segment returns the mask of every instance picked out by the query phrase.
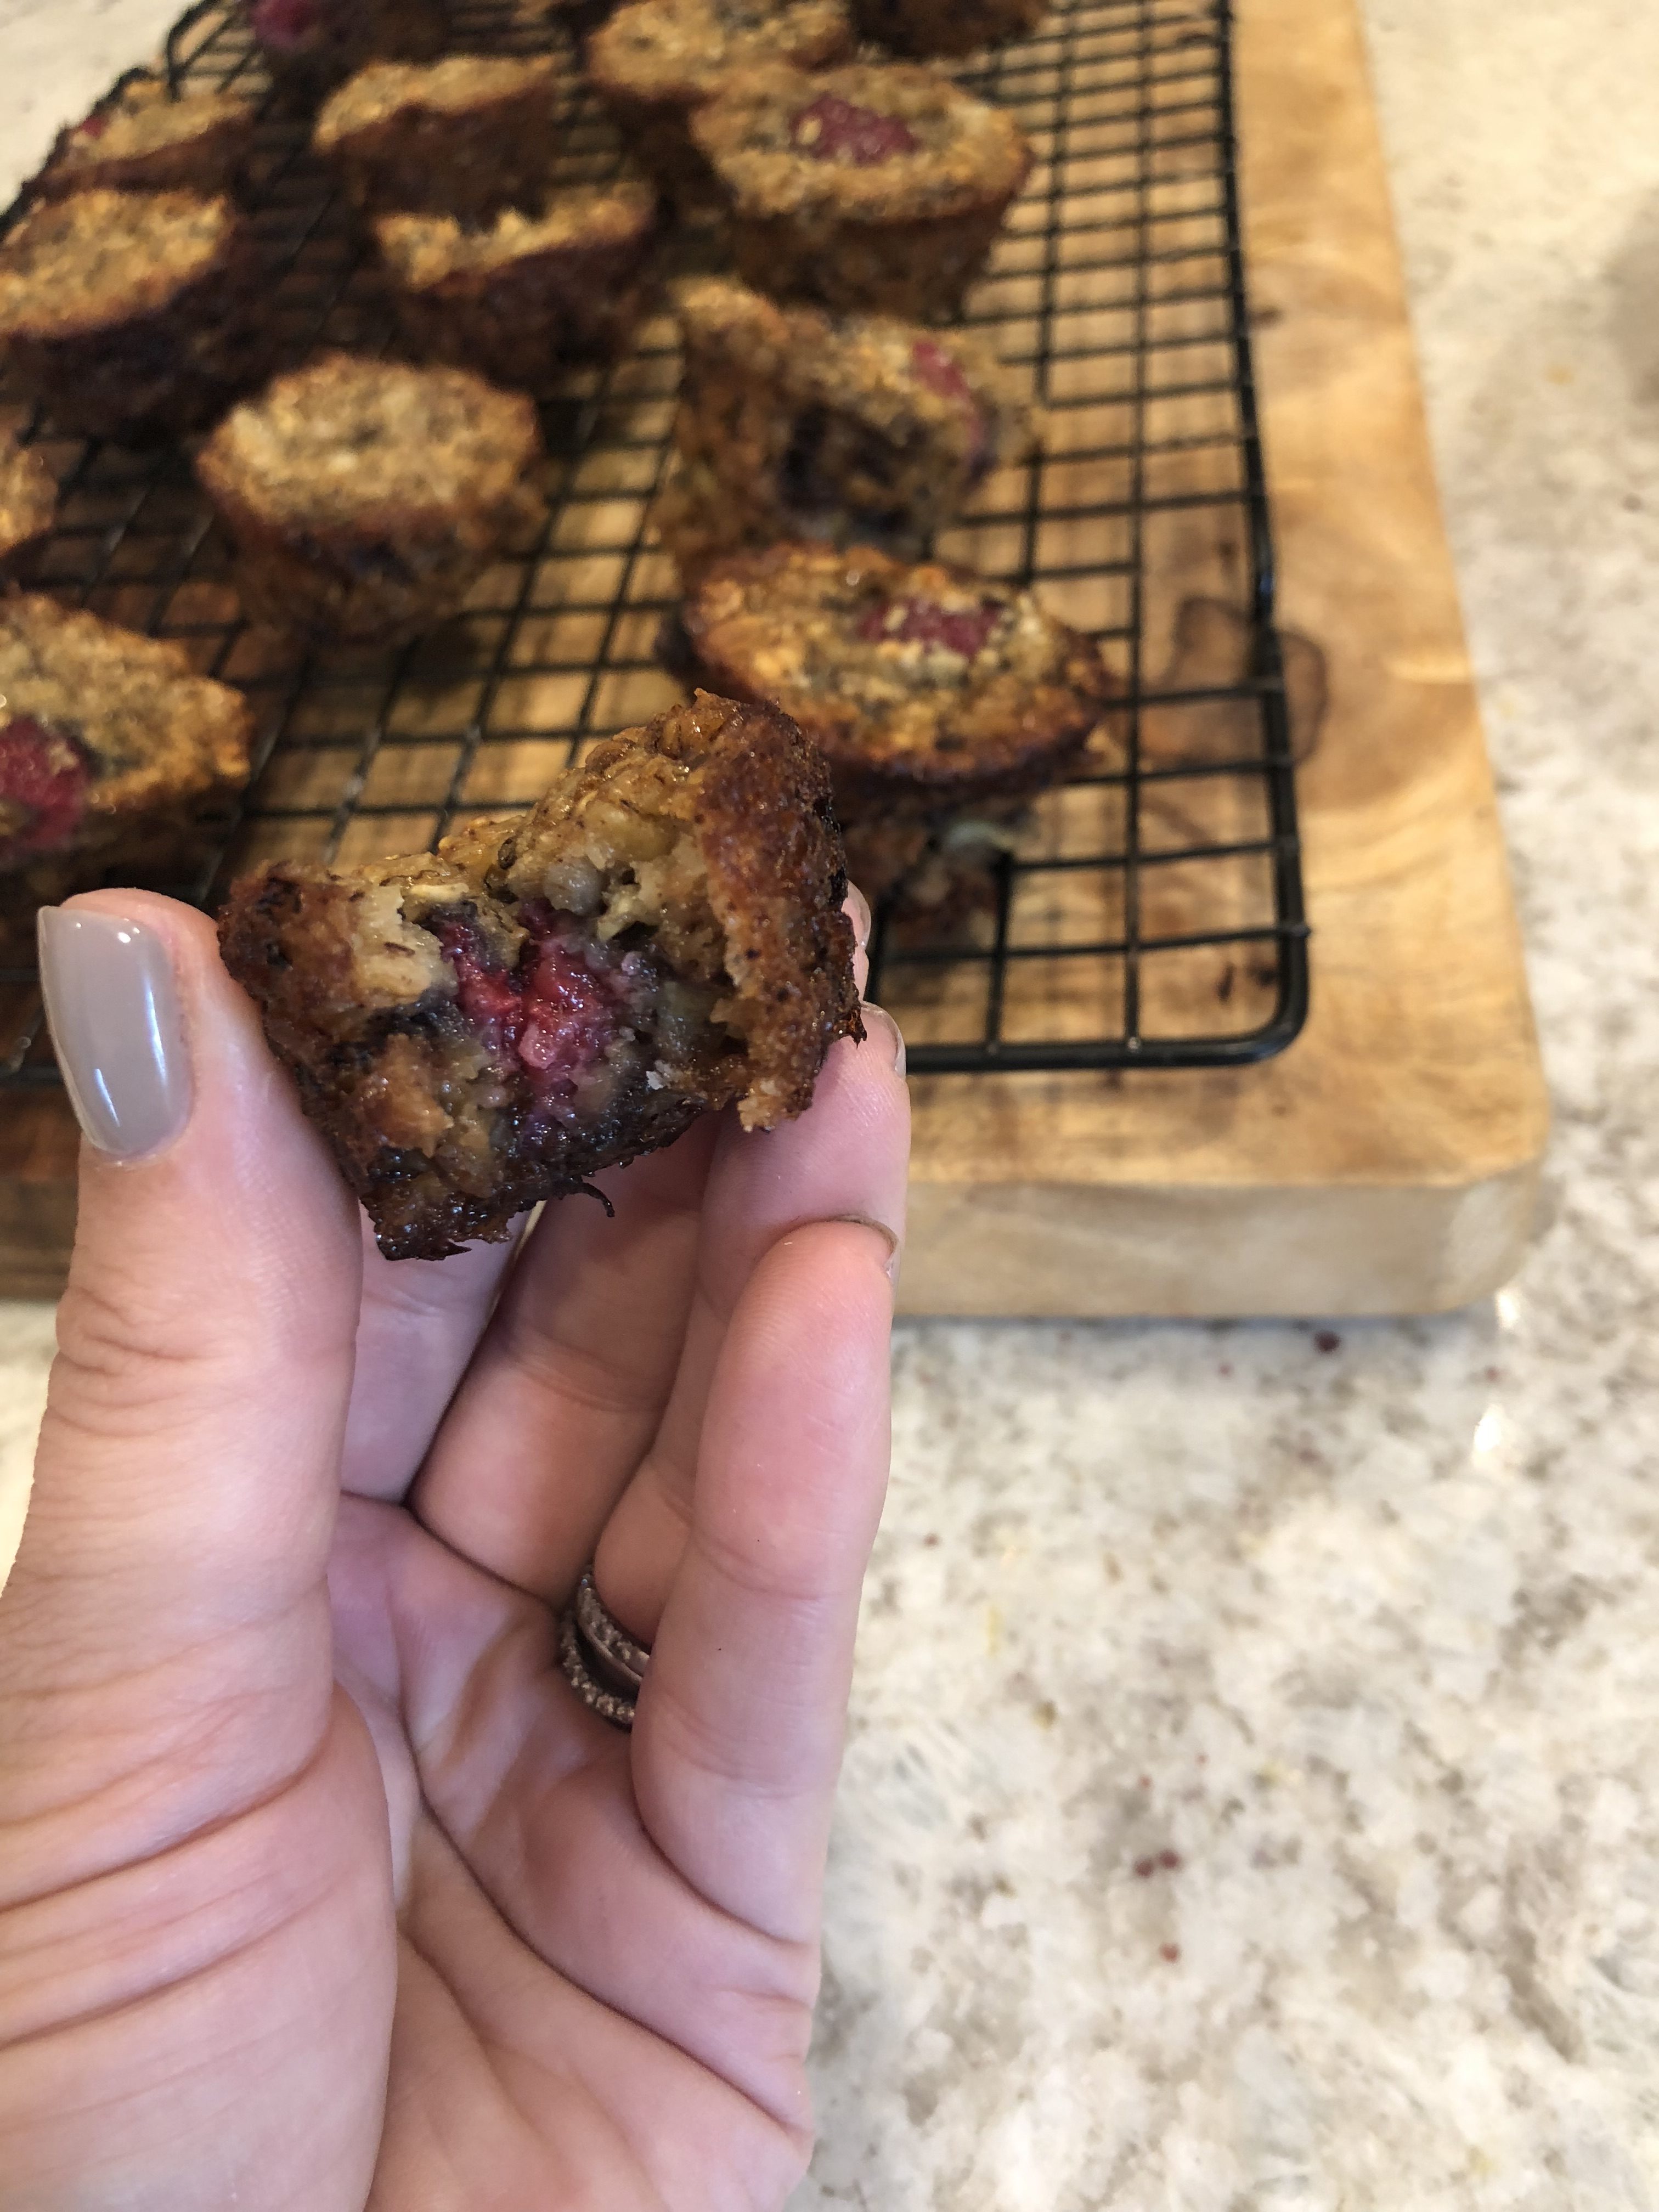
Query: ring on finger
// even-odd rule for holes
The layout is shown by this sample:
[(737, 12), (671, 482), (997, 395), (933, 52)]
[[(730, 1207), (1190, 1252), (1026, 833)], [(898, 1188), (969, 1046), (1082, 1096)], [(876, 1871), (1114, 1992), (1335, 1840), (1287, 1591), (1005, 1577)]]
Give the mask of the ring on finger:
[(650, 1649), (629, 1635), (599, 1600), (590, 1565), (583, 1572), (574, 1596), (561, 1620), (559, 1633), (560, 1660), (568, 1680), (591, 1711), (612, 1725), (627, 1731), (633, 1727), (637, 1695), (650, 1661)]

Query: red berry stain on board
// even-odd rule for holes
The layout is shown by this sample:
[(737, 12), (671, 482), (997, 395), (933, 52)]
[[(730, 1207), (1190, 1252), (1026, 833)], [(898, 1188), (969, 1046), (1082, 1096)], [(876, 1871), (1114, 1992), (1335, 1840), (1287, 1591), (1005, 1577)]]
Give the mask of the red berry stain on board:
[(492, 1050), (515, 1055), (543, 1103), (568, 1096), (603, 1057), (622, 1026), (624, 1008), (635, 979), (626, 959), (615, 969), (599, 971), (589, 966), (580, 950), (555, 933), (557, 921), (550, 908), (538, 914), (533, 908), (525, 916), (531, 934), (514, 969), (491, 965), (473, 928), (463, 921), (446, 922), (436, 934), (458, 976), (457, 1002), (464, 1017)]
[(837, 160), (859, 167), (875, 167), (918, 149), (919, 142), (902, 119), (849, 101), (827, 92), (792, 117), (791, 135), (794, 148), (811, 159), (826, 162)]
[(1165, 1942), (1159, 1947), (1159, 1955), (1166, 1963), (1174, 1963), (1178, 1961), (1181, 1956), (1180, 1945), (1171, 1942)]
[(980, 653), (1003, 614), (1000, 606), (985, 604), (975, 609), (951, 610), (927, 599), (883, 601), (871, 607), (859, 623), (858, 635), (865, 642), (916, 643), (937, 647), (970, 660)]
[(255, 34), (263, 44), (280, 49), (297, 47), (317, 29), (319, 18), (317, 0), (257, 0), (251, 15)]
[(91, 778), (91, 761), (76, 738), (27, 716), (18, 716), (0, 726), (0, 863), (10, 864), (23, 857), (48, 850), (64, 842), (79, 825), (84, 813)]
[(972, 441), (969, 458), (971, 471), (981, 471), (990, 457), (990, 445), (984, 416), (975, 399), (967, 379), (959, 364), (939, 345), (928, 339), (914, 343), (910, 356), (913, 373), (923, 386), (957, 406), (969, 426)]
[(1148, 1880), (1155, 1872), (1179, 1870), (1182, 1863), (1180, 1854), (1173, 1850), (1166, 1849), (1157, 1853), (1145, 1856), (1134, 1861), (1133, 1870), (1137, 1878)]
[(111, 118), (107, 112), (96, 112), (88, 117), (78, 127), (76, 135), (84, 138), (99, 139), (108, 131)]
[(1340, 1348), (1341, 1338), (1336, 1332), (1327, 1329), (1321, 1329), (1315, 1332), (1313, 1341), (1317, 1351), (1322, 1354), (1332, 1354)]

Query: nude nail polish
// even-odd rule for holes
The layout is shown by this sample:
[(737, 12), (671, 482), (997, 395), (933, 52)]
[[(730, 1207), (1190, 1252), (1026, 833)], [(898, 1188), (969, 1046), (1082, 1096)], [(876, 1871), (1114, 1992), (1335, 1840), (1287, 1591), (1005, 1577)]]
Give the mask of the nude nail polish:
[(884, 1040), (891, 1054), (896, 1072), (902, 1078), (906, 1070), (906, 1048), (902, 1034), (896, 1021), (885, 1009), (873, 1003), (866, 1002), (862, 1008), (862, 1016), (872, 1041), (878, 1035)]
[(50, 908), (40, 910), (37, 922), (42, 993), (64, 1080), (82, 1130), (94, 1146), (118, 1161), (137, 1160), (163, 1149), (180, 1133), (189, 1116), (192, 1094), (178, 988), (167, 945), (152, 929), (103, 912)]

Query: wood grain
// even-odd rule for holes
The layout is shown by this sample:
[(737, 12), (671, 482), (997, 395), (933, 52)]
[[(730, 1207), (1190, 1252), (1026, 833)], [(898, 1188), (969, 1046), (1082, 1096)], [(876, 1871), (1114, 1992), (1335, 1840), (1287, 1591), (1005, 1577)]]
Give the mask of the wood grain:
[[(1305, 757), (1299, 784), (1313, 947), (1313, 1010), (1303, 1037), (1279, 1060), (1241, 1071), (930, 1079), (916, 1082), (911, 1238), (901, 1297), (905, 1311), (991, 1315), (1230, 1315), (1438, 1310), (1485, 1294), (1516, 1267), (1531, 1222), (1547, 1116), (1507, 873), (1437, 495), (1360, 33), (1348, 0), (1242, 0), (1238, 56), (1243, 199), (1293, 706)], [(1167, 509), (1149, 529), (1145, 630), (1156, 674), (1227, 679), (1247, 585), (1241, 527), (1211, 507)], [(15, 1096), (0, 1107), (0, 1292), (48, 1295), (60, 1285), (73, 1223), (74, 1127), (60, 1098)], [(1060, 275), (1066, 360), (1046, 446), (1044, 506), (1110, 498), (1109, 465), (1068, 458), (1124, 435), (1120, 357), (1086, 353), (1124, 340), (1123, 316), (1092, 272)], [(1248, 962), (1208, 948), (1148, 962), (1142, 1024), (1150, 1031), (1257, 1024), (1268, 988)], [(409, 811), (354, 823), (360, 840), (424, 842), (465, 706), (431, 688), (431, 745), (383, 750), (366, 767), (374, 799)], [(1228, 881), (1172, 866), (1145, 873), (1149, 929), (1246, 925), (1267, 913), (1261, 865), (1243, 862)], [(1097, 1033), (1117, 975), (1036, 959), (1018, 966), (1006, 1034)], [(1261, 834), (1255, 787), (1219, 778), (1155, 788), (1143, 833), (1153, 846)], [(1016, 925), (1038, 949), (1121, 926), (1121, 884), (1093, 873), (1038, 878)], [(557, 601), (603, 599), (634, 518), (618, 501), (571, 509), (572, 543), (554, 549)], [(356, 727), (315, 731), (271, 764), (279, 797), (323, 805), (360, 760)], [(1191, 707), (1148, 716), (1143, 742), (1154, 758), (1216, 757), (1239, 746), (1235, 707)], [(1114, 842), (1118, 793), (1097, 786), (1054, 796), (1034, 834), (1053, 853)], [(482, 751), (467, 799), (483, 805), (532, 796), (565, 751), (518, 743)], [(977, 1012), (967, 971), (891, 1000), (913, 1036), (959, 1035)], [(570, 715), (574, 678), (536, 673), (507, 684), (493, 711), (515, 726)], [(987, 287), (1004, 307), (1033, 284), (1039, 199), (1012, 222)], [(1226, 438), (1158, 459), (1159, 493), (1225, 491)], [(1109, 576), (1045, 590), (1056, 611), (1094, 628), (1123, 623), (1125, 585)], [(1152, 325), (1193, 374), (1227, 373), (1178, 299), (1153, 303)], [(1183, 216), (1179, 163), (1160, 186), (1164, 244), (1186, 242), (1200, 278), (1215, 225)], [(1214, 433), (1214, 401), (1155, 401), (1147, 433), (1170, 441)], [(1006, 526), (968, 522), (944, 550), (994, 571), (1017, 556)], [(1095, 520), (1045, 524), (1044, 562), (1109, 555)], [(669, 695), (655, 673), (604, 674), (617, 717), (652, 712)], [(576, 654), (580, 611), (526, 626), (526, 659)], [(1068, 164), (1069, 191), (1111, 185), (1112, 159)], [(643, 598), (663, 584), (647, 556), (623, 588)], [(490, 622), (488, 583), (470, 620)]]

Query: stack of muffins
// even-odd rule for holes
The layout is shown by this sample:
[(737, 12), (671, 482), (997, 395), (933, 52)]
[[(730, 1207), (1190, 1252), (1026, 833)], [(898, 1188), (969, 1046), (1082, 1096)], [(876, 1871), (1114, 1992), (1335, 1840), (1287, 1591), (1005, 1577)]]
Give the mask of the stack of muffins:
[[(573, 73), (560, 60), (453, 52), (447, 0), (248, 0), (279, 106), (300, 109), (379, 266), (404, 357), (322, 352), (266, 383), (275, 344), (269, 271), (242, 204), (255, 108), (225, 94), (179, 100), (142, 82), (62, 135), (0, 252), (0, 345), (59, 427), (124, 443), (191, 439), (197, 476), (230, 541), (244, 613), (322, 650), (406, 643), (454, 616), (488, 565), (545, 523), (544, 460), (536, 402), (557, 398), (570, 368), (619, 355), (648, 302), (661, 242), (678, 229), (715, 270), (674, 292), (686, 363), (670, 469), (653, 518), (687, 591), (673, 641), (684, 673), (726, 696), (781, 703), (824, 749), (866, 890), (925, 901), (957, 895), (962, 854), (981, 859), (1035, 790), (1065, 775), (1099, 719), (1109, 686), (1095, 649), (1013, 588), (923, 559), (991, 470), (1028, 452), (1036, 432), (1020, 386), (981, 340), (950, 326), (1028, 174), (1031, 150), (1010, 118), (921, 63), (1028, 31), (1042, 0), (627, 0), (586, 40), (586, 75), (621, 132), (633, 168), (605, 185), (560, 184), (558, 159)], [(0, 604), (0, 656), (15, 663), (0, 742), (0, 917), (123, 862), (143, 821), (179, 818), (246, 777), (247, 708), (167, 647), (35, 598)], [(0, 449), (0, 562), (20, 572), (49, 524), (54, 488), (27, 448)], [(1002, 824), (976, 847), (963, 823)]]

